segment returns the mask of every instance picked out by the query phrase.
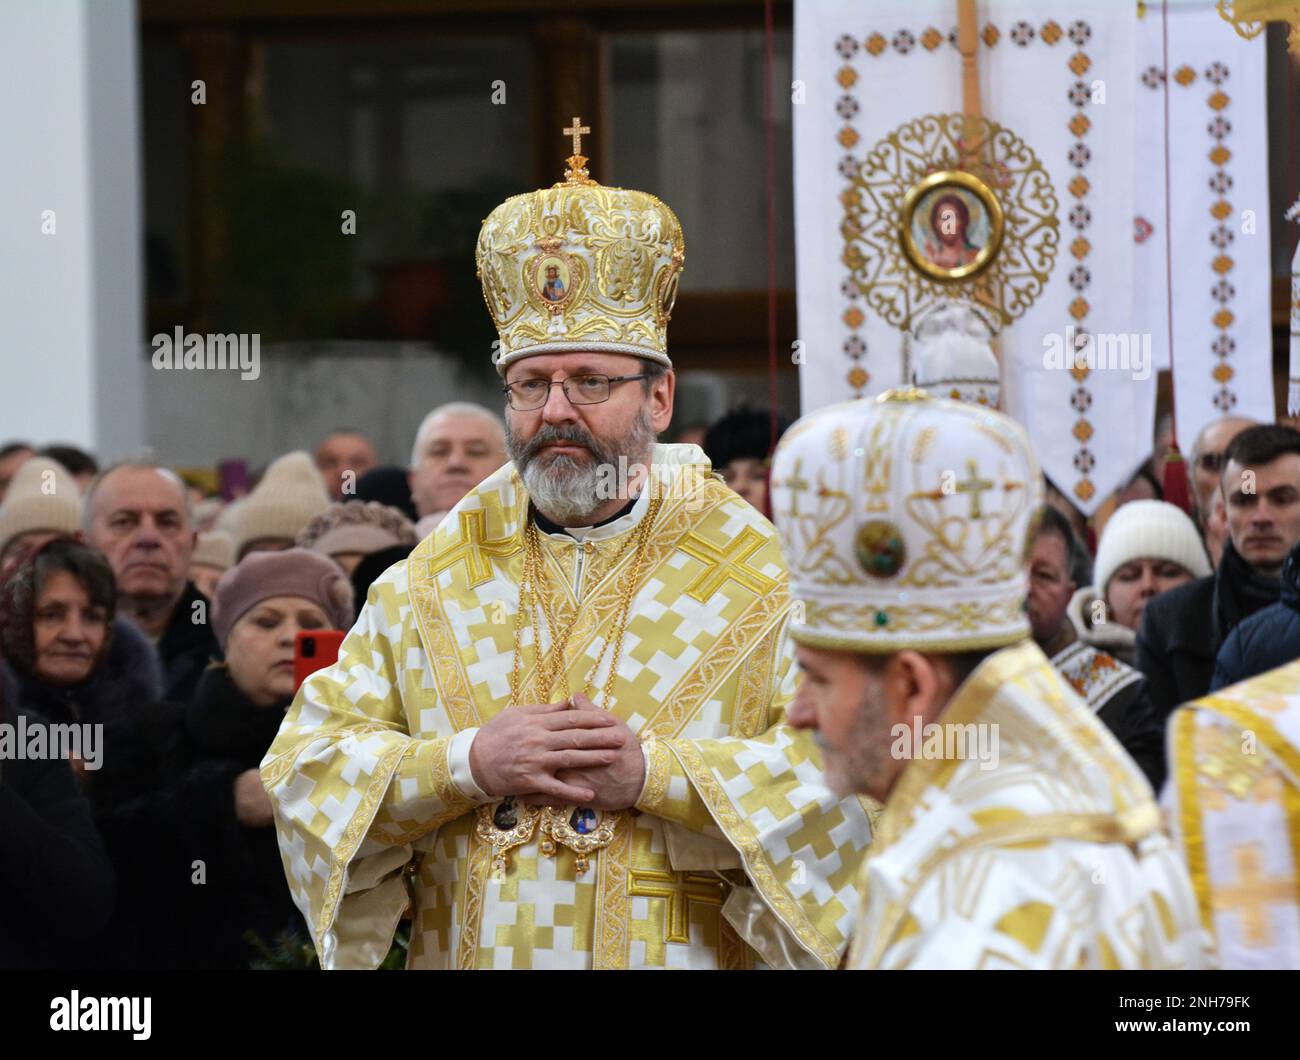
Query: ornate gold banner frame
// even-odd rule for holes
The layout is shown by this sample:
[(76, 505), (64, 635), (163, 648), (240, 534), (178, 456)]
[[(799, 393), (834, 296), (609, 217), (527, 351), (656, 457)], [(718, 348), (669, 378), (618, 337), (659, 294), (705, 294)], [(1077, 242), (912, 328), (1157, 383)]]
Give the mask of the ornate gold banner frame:
[(1293, 56), (1300, 57), (1300, 0), (1218, 0), (1217, 9), (1221, 17), (1233, 26), (1236, 32), (1245, 39), (1253, 39), (1263, 33), (1269, 21), (1281, 21), (1289, 23), (1291, 28), (1288, 38), (1289, 50)]
[(1047, 171), (1030, 147), (1014, 132), (990, 120), (958, 114), (924, 115), (899, 127), (870, 151), (843, 193), (844, 264), (870, 307), (891, 325), (906, 331), (937, 306), (955, 299), (965, 302), (995, 333), (1025, 313), (1045, 288), (1059, 249), (1058, 199)]

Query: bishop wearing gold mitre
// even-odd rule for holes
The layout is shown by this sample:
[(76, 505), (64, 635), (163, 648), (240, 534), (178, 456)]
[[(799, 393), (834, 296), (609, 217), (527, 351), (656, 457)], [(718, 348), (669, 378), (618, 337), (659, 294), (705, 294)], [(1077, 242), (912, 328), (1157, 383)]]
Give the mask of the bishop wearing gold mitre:
[(683, 235), (672, 209), (649, 194), (599, 185), (586, 172), (578, 120), (565, 181), (506, 200), (484, 221), (477, 245), (478, 274), (501, 341), (493, 360), (504, 384), (510, 462), (478, 484), (412, 554), (380, 577), (333, 665), (305, 681), (262, 765), (291, 891), (310, 927), (324, 968), (375, 967), (387, 953), (404, 910), (412, 917), (408, 968), (833, 968), (847, 946), (861, 859), (870, 839), (869, 802), (830, 794), (812, 734), (795, 731), (784, 717), (795, 688), (786, 570), (773, 526), (716, 478), (698, 446), (655, 444), (671, 417), (675, 382), (665, 331), (684, 260)]
[(1203, 923), (1215, 941), (1215, 965), (1226, 968), (1300, 969), (1300, 662), (1293, 662), (1183, 705), (1171, 717), (1168, 740), (1171, 780), (1165, 790), (1171, 825), (1188, 865)]
[(797, 659), (806, 674), (788, 714), (792, 725), (817, 729), (830, 783), (836, 791), (864, 793), (885, 804), (864, 864), (864, 898), (848, 961), (850, 968), (1174, 968), (1200, 965), (1203, 944), (1188, 877), (1163, 828), (1152, 790), (1139, 769), (1029, 638), (1024, 562), (1031, 515), (1041, 503), (1042, 479), (1022, 428), (998, 412), (909, 389), (823, 408), (794, 424), (775, 453), (772, 482), (776, 520), (789, 558)]

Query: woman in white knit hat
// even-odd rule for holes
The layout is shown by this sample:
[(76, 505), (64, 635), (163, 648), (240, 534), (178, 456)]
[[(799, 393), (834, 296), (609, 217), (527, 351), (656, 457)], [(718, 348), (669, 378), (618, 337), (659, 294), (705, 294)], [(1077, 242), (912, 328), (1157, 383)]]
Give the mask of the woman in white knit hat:
[(75, 481), (62, 465), (47, 456), (32, 456), (18, 469), (0, 506), (0, 574), (12, 567), (28, 554), (55, 537), (78, 536), (81, 529), (82, 497)]
[(303, 451), (294, 451), (280, 457), (269, 465), (255, 489), (227, 507), (218, 521), (217, 528), (226, 531), (234, 539), (236, 563), (251, 552), (293, 548), (296, 535), (314, 518), (326, 510), (331, 502), (320, 473), (310, 455)]
[(1081, 640), (1133, 666), (1135, 639), (1147, 601), (1171, 589), (1212, 572), (1199, 535), (1190, 518), (1180, 508), (1162, 501), (1140, 499), (1120, 506), (1104, 527), (1094, 566), (1094, 584), (1077, 590), (1067, 612)]

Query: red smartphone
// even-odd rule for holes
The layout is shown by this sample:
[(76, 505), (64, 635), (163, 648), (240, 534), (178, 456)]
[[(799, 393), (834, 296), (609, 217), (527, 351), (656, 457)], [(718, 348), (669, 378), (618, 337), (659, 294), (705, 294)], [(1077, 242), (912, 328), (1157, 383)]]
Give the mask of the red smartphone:
[(346, 635), (346, 631), (340, 630), (299, 631), (295, 638), (294, 670), (295, 692), (302, 684), (304, 680), (314, 672), (336, 662), (340, 646)]

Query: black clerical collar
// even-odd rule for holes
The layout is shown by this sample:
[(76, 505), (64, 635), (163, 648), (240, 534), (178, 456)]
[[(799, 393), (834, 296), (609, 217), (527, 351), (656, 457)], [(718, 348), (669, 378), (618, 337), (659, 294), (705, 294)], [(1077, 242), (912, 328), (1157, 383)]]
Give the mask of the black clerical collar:
[[(569, 533), (569, 528), (559, 525), (548, 518), (530, 503), (530, 505), (535, 523), (541, 531), (548, 534)], [(613, 515), (584, 529), (588, 530), (603, 526), (627, 515), (633, 510), (638, 498), (632, 498), (624, 507)]]

